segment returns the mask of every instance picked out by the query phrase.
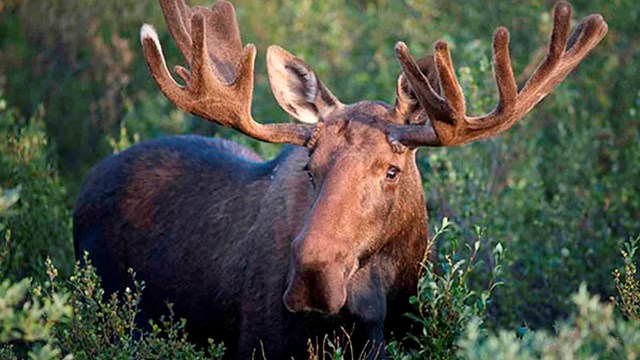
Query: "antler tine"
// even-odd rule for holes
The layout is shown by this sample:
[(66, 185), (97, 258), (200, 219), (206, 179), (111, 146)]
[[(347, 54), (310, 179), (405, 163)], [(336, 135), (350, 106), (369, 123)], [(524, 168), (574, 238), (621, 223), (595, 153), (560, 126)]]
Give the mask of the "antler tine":
[(538, 102), (556, 86), (568, 73), (572, 68), (563, 75), (551, 88), (548, 84), (553, 81), (554, 73), (563, 58), (569, 36), (572, 11), (570, 4), (564, 2), (560, 2), (555, 6), (554, 13), (554, 23), (549, 47), (547, 55), (536, 70), (525, 84), (520, 92), (519, 97), (524, 103), (520, 110), (524, 113), (528, 112)]
[(420, 70), (418, 65), (412, 56), (407, 46), (404, 42), (397, 42), (395, 49), (404, 75), (412, 86), (419, 101), (430, 119), (435, 118), (445, 118), (443, 115), (447, 113), (447, 105), (444, 99), (438, 93), (424, 74)]
[(494, 33), (493, 46), (494, 73), (500, 97), (499, 103), (490, 113), (475, 117), (470, 117), (465, 114), (464, 97), (456, 76), (447, 43), (440, 41), (435, 44), (435, 54), (436, 66), (442, 90), (442, 97), (435, 91), (424, 75), (420, 71), (404, 42), (397, 44), (396, 50), (400, 64), (407, 79), (412, 86), (417, 98), (429, 117), (431, 126), (411, 126), (395, 127), (390, 133), (390, 137), (407, 146), (454, 146), (489, 137), (502, 132), (511, 127), (518, 121), (559, 84), (600, 41), (607, 33), (607, 24), (600, 15), (591, 15), (582, 20), (570, 37), (571, 7), (569, 3), (562, 1), (554, 7), (554, 26), (547, 55), (540, 65), (522, 89), (518, 93), (509, 53), (509, 34), (505, 27), (498, 28)]
[(169, 73), (162, 51), (158, 36), (154, 28), (148, 24), (144, 24), (141, 29), (140, 35), (143, 48), (144, 57), (146, 61), (152, 76), (160, 89), (165, 95), (170, 100), (175, 103), (183, 103), (186, 99), (187, 91), (177, 83)]
[(158, 86), (165, 96), (181, 109), (192, 114), (224, 126), (233, 128), (258, 140), (275, 143), (289, 143), (304, 146), (311, 138), (315, 131), (315, 126), (299, 124), (272, 124), (264, 125), (256, 122), (251, 116), (251, 106), (254, 81), (253, 75), (256, 52), (254, 45), (248, 44), (243, 50), (233, 7), (229, 2), (219, 1), (210, 9), (202, 7), (188, 8), (183, 0), (161, 0), (166, 19), (173, 36), (190, 66), (190, 71), (177, 65), (176, 72), (187, 82), (184, 87), (178, 84), (168, 71), (157, 35), (153, 27), (145, 24), (141, 30), (141, 38), (145, 59), (152, 75)]
[(192, 57), (191, 51), (192, 47), (191, 36), (191, 20), (193, 13), (192, 9), (185, 4), (184, 0), (160, 0), (161, 9), (170, 33), (174, 39), (186, 62), (190, 64)]
[(457, 124), (455, 123), (464, 118), (465, 110), (465, 106), (464, 95), (456, 77), (447, 42), (439, 41), (435, 44), (435, 55), (436, 68), (440, 79), (440, 83), (443, 95), (446, 100), (448, 113), (449, 117), (445, 120), (452, 124)]

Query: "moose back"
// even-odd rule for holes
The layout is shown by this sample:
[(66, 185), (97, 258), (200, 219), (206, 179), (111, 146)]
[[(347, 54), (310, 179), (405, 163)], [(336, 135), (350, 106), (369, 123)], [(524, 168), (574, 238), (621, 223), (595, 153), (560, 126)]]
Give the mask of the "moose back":
[(155, 30), (148, 24), (141, 28), (141, 41), (146, 62), (158, 87), (178, 108), (261, 141), (290, 144), (274, 159), (266, 162), (249, 149), (227, 140), (190, 136), (175, 136), (144, 142), (100, 162), (87, 177), (74, 211), (74, 241), (78, 258), (87, 250), (107, 292), (121, 291), (132, 284), (128, 269), (132, 267), (146, 284), (138, 320), (141, 324), (167, 313), (167, 302), (173, 303), (176, 316), (186, 318), (191, 340), (202, 344), (210, 337), (227, 345), (229, 358), (248, 359), (255, 349), (263, 349), (267, 359), (304, 358), (307, 354), (307, 341), (331, 332), (353, 331), (352, 341), (357, 349), (368, 351), (370, 358), (384, 357), (384, 338), (391, 330), (400, 335), (409, 296), (415, 291), (420, 263), (428, 247), (427, 216), (421, 178), (415, 161), (417, 149), (423, 146), (455, 146), (493, 136), (510, 128), (569, 74), (606, 33), (607, 25), (599, 14), (584, 18), (570, 36), (571, 7), (564, 1), (555, 6), (553, 33), (546, 58), (522, 88), (517, 88), (510, 63), (508, 31), (500, 27), (494, 34), (494, 71), (501, 99), (492, 112), (478, 117), (466, 116), (464, 98), (457, 80), (446, 42), (435, 43), (434, 54), (415, 61), (404, 42), (395, 45), (402, 72), (398, 79), (396, 104), (367, 101), (346, 105), (340, 102), (303, 61), (274, 45), (267, 50), (268, 77), (277, 103), (299, 123), (260, 124), (251, 117), (255, 50), (252, 44), (243, 47), (232, 4), (220, 1), (211, 8), (187, 6), (183, 0), (160, 0), (166, 23), (188, 66), (174, 68), (183, 85), (176, 82), (167, 68)]

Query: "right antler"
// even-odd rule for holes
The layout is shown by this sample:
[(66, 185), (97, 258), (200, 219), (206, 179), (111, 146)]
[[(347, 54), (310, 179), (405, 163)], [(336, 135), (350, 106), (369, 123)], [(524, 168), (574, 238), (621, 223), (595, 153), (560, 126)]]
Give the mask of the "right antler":
[(224, 126), (233, 128), (251, 137), (265, 142), (304, 145), (312, 138), (316, 126), (300, 124), (259, 124), (251, 116), (251, 106), (254, 80), (253, 76), (256, 51), (252, 43), (243, 48), (233, 6), (225, 1), (217, 1), (211, 9), (198, 6), (191, 8), (187, 6), (184, 0), (161, 0), (161, 6), (169, 29), (190, 68), (175, 66), (175, 72), (186, 82), (184, 87), (178, 84), (172, 77), (167, 68), (157, 34), (151, 25), (145, 24), (141, 30), (141, 39), (145, 59), (152, 75), (158, 86), (165, 96), (184, 111)]
[(509, 32), (504, 28), (497, 29), (494, 35), (494, 71), (500, 98), (499, 104), (490, 113), (476, 117), (466, 116), (464, 96), (457, 80), (447, 44), (440, 40), (435, 46), (435, 60), (443, 95), (438, 92), (421, 71), (404, 43), (397, 43), (396, 50), (404, 75), (411, 85), (418, 100), (430, 119), (431, 126), (423, 126), (407, 125), (394, 128), (389, 135), (392, 142), (410, 146), (454, 146), (489, 137), (509, 129), (560, 83), (599, 42), (607, 32), (607, 24), (600, 15), (591, 15), (582, 20), (570, 37), (571, 6), (563, 1), (555, 5), (553, 31), (547, 55), (535, 72), (519, 92), (517, 88), (511, 65), (509, 51)]

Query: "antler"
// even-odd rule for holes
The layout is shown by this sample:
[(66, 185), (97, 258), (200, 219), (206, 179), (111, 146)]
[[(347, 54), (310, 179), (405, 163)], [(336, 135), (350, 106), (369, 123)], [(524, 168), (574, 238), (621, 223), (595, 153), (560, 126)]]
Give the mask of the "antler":
[(192, 114), (224, 126), (233, 128), (257, 140), (275, 143), (289, 143), (299, 145), (305, 145), (313, 135), (315, 126), (298, 124), (260, 124), (253, 119), (251, 113), (251, 105), (254, 80), (253, 76), (256, 50), (253, 44), (249, 44), (243, 48), (233, 6), (225, 1), (217, 1), (211, 9), (200, 6), (189, 8), (183, 0), (161, 0), (162, 9), (170, 31), (190, 68), (175, 66), (175, 72), (185, 81), (185, 86), (179, 85), (172, 77), (167, 68), (157, 34), (151, 25), (145, 24), (141, 30), (141, 40), (145, 59), (152, 75), (158, 86), (165, 96), (181, 109)]
[(404, 74), (411, 85), (418, 100), (430, 119), (431, 126), (419, 126), (411, 125), (397, 126), (389, 132), (390, 141), (408, 146), (456, 146), (495, 135), (510, 128), (524, 116), (565, 78), (606, 34), (608, 27), (602, 16), (596, 14), (584, 18), (569, 38), (572, 9), (568, 2), (559, 2), (554, 9), (554, 26), (547, 55), (540, 65), (521, 90), (518, 91), (511, 64), (509, 52), (509, 31), (502, 26), (494, 32), (493, 49), (494, 72), (500, 97), (498, 105), (490, 113), (476, 117), (466, 116), (464, 96), (456, 77), (447, 43), (441, 40), (435, 44), (435, 61), (442, 91), (440, 95), (419, 68), (405, 44), (400, 41), (396, 46), (396, 52)]

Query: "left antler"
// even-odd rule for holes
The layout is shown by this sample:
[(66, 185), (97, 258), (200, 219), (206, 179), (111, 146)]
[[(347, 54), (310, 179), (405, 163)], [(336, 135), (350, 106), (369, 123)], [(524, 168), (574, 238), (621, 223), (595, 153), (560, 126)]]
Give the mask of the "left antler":
[(463, 93), (456, 77), (447, 42), (438, 41), (435, 46), (435, 59), (442, 95), (437, 92), (427, 78), (420, 70), (405, 44), (400, 41), (396, 46), (396, 52), (405, 77), (411, 85), (419, 102), (429, 117), (431, 125), (410, 125), (396, 126), (389, 134), (390, 140), (410, 147), (425, 146), (455, 146), (496, 135), (510, 128), (525, 115), (563, 80), (600, 41), (607, 33), (608, 27), (601, 15), (591, 15), (583, 19), (570, 37), (571, 5), (565, 2), (559, 2), (554, 8), (554, 24), (548, 54), (521, 90), (518, 91), (511, 64), (509, 52), (509, 31), (503, 27), (497, 29), (494, 34), (493, 47), (494, 72), (500, 97), (499, 103), (490, 113), (476, 117), (467, 116)]
[(225, 1), (217, 1), (211, 9), (199, 6), (191, 8), (187, 6), (184, 0), (160, 0), (163, 12), (170, 31), (189, 66), (189, 70), (180, 66), (175, 66), (175, 72), (185, 81), (185, 86), (179, 85), (173, 78), (167, 68), (156, 32), (150, 25), (144, 25), (141, 30), (141, 39), (145, 59), (152, 75), (158, 86), (168, 99), (184, 111), (220, 125), (233, 128), (252, 138), (266, 142), (305, 145), (314, 135), (315, 125), (297, 124), (261, 124), (255, 121), (251, 114), (251, 107), (254, 82), (254, 66), (256, 50), (252, 43), (243, 48), (233, 5)]

